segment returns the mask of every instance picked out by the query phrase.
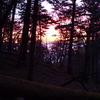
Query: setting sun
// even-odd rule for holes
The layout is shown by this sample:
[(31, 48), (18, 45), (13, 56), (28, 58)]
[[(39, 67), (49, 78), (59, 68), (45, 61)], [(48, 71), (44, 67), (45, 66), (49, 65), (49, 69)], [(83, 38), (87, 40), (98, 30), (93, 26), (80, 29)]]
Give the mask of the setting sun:
[(55, 41), (59, 39), (59, 32), (58, 31), (54, 29), (54, 26), (50, 26), (50, 27), (46, 32), (46, 34), (43, 38), (42, 36), (42, 40), (45, 42), (48, 41), (46, 42)]

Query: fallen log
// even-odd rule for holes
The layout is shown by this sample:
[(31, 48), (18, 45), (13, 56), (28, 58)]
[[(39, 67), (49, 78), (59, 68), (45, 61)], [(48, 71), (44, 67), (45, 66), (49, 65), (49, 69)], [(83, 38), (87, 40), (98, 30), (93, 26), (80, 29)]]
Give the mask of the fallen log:
[(99, 93), (95, 93), (89, 92), (81, 91), (70, 89), (65, 88), (51, 85), (44, 84), (36, 82), (24, 80), (23, 79), (19, 79), (7, 76), (0, 75), (0, 97), (7, 97), (12, 98), (10, 97), (14, 98), (19, 97), (29, 98), (26, 100), (40, 100), (40, 98), (46, 100), (100, 100), (100, 95)]

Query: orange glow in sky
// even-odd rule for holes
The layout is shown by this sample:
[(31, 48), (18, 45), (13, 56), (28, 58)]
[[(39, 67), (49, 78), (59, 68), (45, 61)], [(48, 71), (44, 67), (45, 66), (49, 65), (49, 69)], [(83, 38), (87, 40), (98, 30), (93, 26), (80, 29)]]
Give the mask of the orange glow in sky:
[(59, 36), (59, 32), (58, 31), (54, 29), (54, 26), (50, 26), (50, 28), (46, 31), (46, 35), (43, 37), (42, 38), (42, 39), (44, 42), (49, 41), (47, 42), (54, 41), (58, 40)]
[[(42, 39), (45, 43), (47, 41), (48, 42), (53, 41), (60, 40), (60, 38), (59, 31), (55, 30), (54, 27), (55, 26), (50, 26), (50, 28), (46, 31), (46, 35), (43, 37), (42, 38)], [(47, 8), (47, 10), (50, 14), (53, 10), (53, 8), (52, 10), (53, 6), (47, 2), (45, 0), (42, 4), (42, 6), (44, 6), (46, 10)], [(76, 3), (80, 6), (82, 4), (81, 0), (76, 0)]]

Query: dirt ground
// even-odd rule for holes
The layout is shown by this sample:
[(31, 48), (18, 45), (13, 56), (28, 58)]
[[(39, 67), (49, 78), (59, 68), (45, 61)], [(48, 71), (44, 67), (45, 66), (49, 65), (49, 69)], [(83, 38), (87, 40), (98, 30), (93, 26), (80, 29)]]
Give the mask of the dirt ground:
[[(64, 83), (69, 81), (72, 80), (72, 76), (71, 76), (67, 74), (66, 75), (66, 71), (58, 67), (54, 66), (50, 64), (47, 64), (43, 62), (37, 62), (34, 67), (33, 72), (33, 81), (36, 81), (41, 83), (54, 85), (59, 86), (60, 86)], [(18, 56), (12, 54), (12, 55), (8, 53), (5, 54), (3, 51), (1, 54), (0, 52), (0, 75), (3, 75), (10, 76), (22, 79), (27, 79), (28, 69), (28, 65), (25, 65), (25, 64), (19, 68), (17, 68), (15, 67), (17, 62), (16, 59), (18, 59)], [(81, 83), (77, 81), (73, 81), (69, 84), (68, 84), (65, 86), (63, 87), (68, 88), (75, 89), (83, 91), (86, 91), (86, 89), (90, 92), (100, 92), (99, 89), (100, 91), (100, 84), (96, 84), (93, 80), (89, 80), (86, 84), (86, 82), (82, 82), (82, 85)]]

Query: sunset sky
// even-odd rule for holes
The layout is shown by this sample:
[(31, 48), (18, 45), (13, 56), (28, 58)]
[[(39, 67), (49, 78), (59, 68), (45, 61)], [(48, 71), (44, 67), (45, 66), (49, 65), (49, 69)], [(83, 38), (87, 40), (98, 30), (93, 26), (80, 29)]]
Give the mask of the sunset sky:
[(46, 36), (42, 38), (44, 42), (45, 41), (49, 41), (48, 42), (52, 41), (56, 41), (57, 39), (58, 37), (59, 39), (59, 32), (58, 31), (54, 29), (54, 26), (50, 26), (50, 27), (46, 32)]
[[(41, 38), (44, 40), (42, 41), (49, 41), (47, 42), (59, 40), (59, 35), (60, 37), (58, 30), (55, 30), (55, 26), (53, 25), (52, 24), (46, 32), (46, 36)], [(53, 8), (52, 10), (53, 6), (47, 2), (45, 0), (42, 4), (42, 7), (43, 5), (46, 10), (47, 8), (48, 13), (50, 13), (51, 14), (53, 10)], [(76, 4), (77, 2), (79, 6), (80, 4), (81, 6), (81, 1), (80, 3), (81, 0), (77, 0)], [(21, 16), (17, 16), (19, 15), (17, 14), (16, 15), (15, 17), (16, 19), (20, 17)], [(17, 13), (18, 13), (18, 10), (16, 10), (16, 13)]]
[[(45, 41), (54, 41), (58, 39), (59, 39), (59, 33), (56, 29), (55, 31), (55, 26), (49, 26), (51, 27), (47, 30), (46, 34), (47, 33), (45, 37), (42, 38), (44, 42)], [(45, 0), (42, 4), (43, 7), (44, 5), (45, 9), (47, 9), (50, 14), (53, 10), (53, 8), (52, 10), (53, 6), (47, 2)], [(81, 0), (77, 0), (76, 2), (80, 7), (82, 3)], [(55, 34), (57, 36), (52, 36)]]
[[(58, 36), (54, 37), (55, 36), (51, 36), (55, 34), (55, 35), (59, 35), (59, 32), (53, 28), (56, 26), (51, 25), (53, 26), (50, 26), (48, 30), (46, 32), (46, 36), (42, 38), (44, 42), (45, 41), (49, 41), (47, 42), (51, 41), (55, 41), (56, 40)], [(53, 11), (52, 7), (48, 2), (44, 1), (42, 4), (42, 7), (43, 5), (46, 10), (47, 8), (48, 13), (51, 13)]]

